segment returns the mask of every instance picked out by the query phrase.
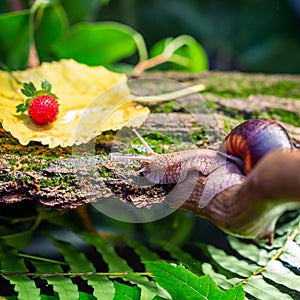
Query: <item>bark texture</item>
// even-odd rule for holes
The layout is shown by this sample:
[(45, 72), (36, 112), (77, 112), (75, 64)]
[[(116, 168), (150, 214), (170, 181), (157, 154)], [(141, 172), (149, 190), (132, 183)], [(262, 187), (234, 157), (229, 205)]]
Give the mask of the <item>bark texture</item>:
[[(136, 207), (150, 207), (155, 204), (164, 202), (168, 193), (172, 186), (166, 185), (151, 185), (139, 176), (139, 164), (135, 162), (112, 163), (107, 157), (113, 144), (115, 132), (106, 133), (96, 139), (96, 155), (79, 157), (73, 157), (73, 148), (62, 148), (50, 149), (38, 143), (31, 143), (26, 146), (22, 146), (8, 133), (1, 128), (0, 133), (1, 150), (0, 165), (0, 202), (8, 204), (25, 200), (39, 201), (42, 205), (59, 209), (74, 208), (90, 202), (99, 201), (110, 198), (117, 198), (121, 201), (130, 203)], [(142, 130), (148, 134), (157, 129), (161, 132), (172, 132), (179, 135), (189, 133), (195, 138), (195, 144), (199, 147), (217, 148), (224, 135), (234, 126), (247, 119), (261, 116), (276, 119), (287, 129), (296, 147), (300, 146), (300, 122), (299, 118), (300, 106), (300, 76), (284, 75), (271, 75), (231, 73), (208, 72), (199, 74), (173, 73), (150, 73), (143, 75), (143, 78), (168, 78), (187, 85), (203, 83), (207, 86), (206, 91), (200, 95), (209, 106), (216, 116), (218, 127), (212, 128), (214, 132), (204, 131), (191, 114), (187, 114), (178, 107), (165, 103), (149, 103), (152, 113)], [(157, 86), (148, 82), (133, 86), (135, 93), (149, 95), (157, 94)], [(163, 150), (171, 152), (181, 147), (167, 144)], [(192, 202), (185, 204), (185, 208), (193, 210), (190, 206), (197, 205)], [(162, 87), (162, 91), (169, 91), (172, 87)], [(201, 135), (205, 132), (205, 138)]]

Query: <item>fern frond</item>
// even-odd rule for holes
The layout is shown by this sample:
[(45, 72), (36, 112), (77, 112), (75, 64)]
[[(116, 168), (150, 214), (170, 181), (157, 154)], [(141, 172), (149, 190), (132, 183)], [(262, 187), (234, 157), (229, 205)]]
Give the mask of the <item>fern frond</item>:
[(213, 246), (206, 246), (214, 266), (204, 263), (201, 270), (206, 274), (212, 276), (221, 287), (227, 289), (233, 286), (242, 285), (244, 289), (249, 295), (263, 299), (294, 299), (289, 295), (298, 295), (300, 298), (299, 273), (300, 248), (299, 241), (299, 218), (295, 218), (288, 226), (281, 227), (273, 246), (247, 244), (233, 237), (228, 237), (229, 244), (236, 253), (229, 254), (224, 251)]
[[(199, 251), (198, 245), (193, 243), (191, 248), (183, 247), (165, 240), (155, 240), (155, 250), (125, 236), (114, 239), (103, 238), (95, 234), (77, 230), (69, 231), (73, 238), (63, 242), (60, 238), (52, 238), (51, 243), (62, 256), (62, 260), (48, 258), (21, 253), (17, 248), (7, 244), (7, 240), (0, 239), (0, 250), (1, 276), (9, 281), (11, 287), (17, 295), (16, 299), (40, 299), (44, 300), (71, 299), (86, 299), (90, 300), (103, 299), (143, 299), (174, 299), (178, 294), (181, 298), (186, 294), (202, 297), (209, 300), (215, 299), (216, 294), (221, 299), (244, 299), (244, 291), (251, 297), (263, 299), (296, 299), (300, 297), (299, 273), (300, 259), (300, 247), (299, 226), (300, 216), (283, 223), (276, 233), (275, 243), (271, 246), (263, 244), (249, 244), (232, 237), (227, 237), (231, 249), (219, 249), (211, 245), (201, 245), (201, 257), (206, 256), (205, 262), (197, 260), (194, 250)], [(129, 257), (127, 252), (120, 252), (129, 247), (135, 258)], [(63, 223), (55, 222), (59, 229), (64, 228)], [(90, 250), (94, 251), (93, 256), (85, 254)], [(3, 290), (0, 285), (0, 295), (6, 295)], [(120, 247), (120, 242), (125, 243), (125, 248)], [(101, 263), (96, 261), (101, 255)], [(45, 291), (50, 294), (45, 296)], [(207, 276), (198, 276), (202, 274)]]
[(121, 284), (117, 282), (114, 282), (114, 286), (116, 291), (114, 298), (114, 299), (119, 300), (139, 300), (141, 295), (140, 296), (140, 291), (137, 286), (133, 287), (123, 284)]
[(115, 251), (114, 247), (107, 241), (103, 241), (97, 237), (91, 234), (87, 233), (81, 234), (87, 243), (94, 246), (100, 255), (102, 255), (103, 259), (108, 265), (109, 271), (112, 272), (116, 271), (121, 272), (127, 273), (128, 274), (123, 276), (123, 280), (127, 280), (131, 283), (136, 284), (141, 290), (141, 299), (152, 299), (156, 296), (159, 289), (157, 285), (154, 281), (150, 281), (147, 277), (143, 277), (133, 272), (135, 271), (127, 264), (125, 260), (118, 255)]
[(127, 246), (128, 245), (129, 245), (139, 257), (142, 261), (155, 261), (162, 260), (160, 256), (154, 252), (150, 250), (150, 249), (134, 240), (130, 239), (126, 239)]
[(292, 266), (299, 269), (300, 267), (300, 243), (300, 239), (297, 239), (297, 243), (289, 240), (285, 245), (285, 251), (281, 254), (280, 259), (285, 262), (291, 266)]
[[(32, 263), (35, 268), (35, 274), (44, 274), (38, 277), (45, 280), (47, 284), (52, 286), (55, 293), (59, 294), (59, 299), (75, 299), (79, 298), (79, 293), (77, 285), (73, 284), (72, 280), (62, 275), (63, 271), (60, 265), (56, 264), (47, 263), (47, 262), (32, 261)], [(49, 276), (50, 273), (54, 276)], [(29, 298), (32, 299), (34, 298)]]
[[(40, 295), (39, 289), (37, 289), (34, 281), (25, 275), (21, 274), (28, 272), (28, 270), (24, 262), (18, 255), (18, 251), (4, 243), (0, 243), (0, 252), (1, 272), (4, 278), (8, 280), (14, 287), (14, 289), (18, 294), (20, 299), (28, 300), (33, 299), (39, 299), (39, 293)], [(18, 270), (19, 274), (15, 272)]]
[(251, 295), (256, 298), (261, 299), (271, 299), (292, 300), (293, 298), (287, 294), (282, 292), (277, 288), (271, 284), (267, 283), (260, 274), (258, 276), (250, 278), (247, 283), (243, 285), (244, 290), (250, 295)]
[(70, 273), (76, 273), (81, 272), (92, 273), (89, 275), (83, 275), (82, 278), (87, 281), (88, 285), (90, 285), (93, 289), (93, 295), (98, 299), (105, 299), (109, 300), (114, 298), (114, 294), (115, 292), (113, 283), (106, 277), (108, 276), (103, 276), (96, 274), (96, 270), (93, 264), (87, 259), (83, 253), (78, 250), (72, 245), (68, 243), (61, 241), (57, 240), (53, 240), (53, 244), (57, 247), (67, 263), (70, 267)]
[(201, 262), (197, 261), (191, 254), (187, 252), (182, 250), (179, 246), (170, 244), (164, 244), (163, 247), (166, 251), (168, 251), (173, 258), (177, 260), (182, 264), (189, 268), (189, 270), (190, 270), (196, 274), (201, 274), (202, 272)]
[(156, 262), (146, 262), (147, 267), (149, 268), (154, 275), (154, 277), (159, 284), (169, 292), (173, 299), (230, 299), (239, 300), (244, 299), (244, 292), (241, 286), (237, 286), (232, 288), (225, 292), (220, 289), (213, 281), (210, 276), (197, 276), (182, 266)]

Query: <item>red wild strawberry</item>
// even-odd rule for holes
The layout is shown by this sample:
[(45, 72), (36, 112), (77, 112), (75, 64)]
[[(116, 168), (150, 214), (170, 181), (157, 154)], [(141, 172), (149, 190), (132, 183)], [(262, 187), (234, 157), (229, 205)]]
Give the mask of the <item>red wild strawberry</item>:
[(35, 87), (32, 82), (27, 83), (23, 83), (24, 90), (22, 88), (22, 93), (28, 97), (25, 102), (17, 106), (17, 112), (24, 112), (28, 110), (28, 113), (34, 123), (41, 125), (48, 124), (54, 122), (57, 118), (58, 113), (59, 109), (58, 110), (59, 105), (57, 101), (57, 96), (51, 92), (51, 84), (47, 80), (41, 81), (41, 88), (43, 89), (37, 91)]
[(56, 120), (58, 112), (58, 104), (57, 99), (50, 95), (45, 95), (39, 96), (35, 98), (34, 99), (29, 105), (29, 112), (28, 110), (29, 115), (35, 123), (42, 125), (48, 124), (53, 122)]

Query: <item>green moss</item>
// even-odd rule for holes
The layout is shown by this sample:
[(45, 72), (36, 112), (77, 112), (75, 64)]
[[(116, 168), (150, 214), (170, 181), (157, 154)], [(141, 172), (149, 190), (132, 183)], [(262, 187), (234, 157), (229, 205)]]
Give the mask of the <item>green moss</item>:
[(190, 132), (191, 140), (192, 138), (193, 143), (202, 145), (206, 145), (207, 144), (209, 140), (209, 136), (207, 132), (203, 129), (198, 129), (200, 130), (197, 130)]
[(266, 87), (263, 94), (266, 95), (274, 95), (278, 97), (287, 98), (300, 99), (300, 85), (298, 81), (279, 81), (275, 83), (274, 83), (269, 86)]
[(49, 147), (37, 142), (31, 142), (27, 145), (21, 145), (17, 139), (13, 137), (10, 133), (5, 131), (0, 124), (0, 155), (6, 154), (20, 156), (27, 156), (31, 155), (35, 157), (46, 158), (50, 157), (54, 159), (64, 156), (67, 156), (71, 154), (71, 147), (64, 148), (60, 147), (50, 149)]
[[(155, 153), (160, 153), (164, 152), (163, 147), (163, 146), (170, 145), (174, 144), (173, 136), (172, 138), (162, 133), (156, 132), (149, 132), (144, 134), (143, 133), (143, 137), (147, 143), (152, 149)], [(137, 137), (133, 142), (128, 144), (128, 148), (127, 151), (132, 154), (138, 154), (145, 153), (145, 149), (141, 142)]]
[(7, 164), (9, 165), (7, 166), (12, 166), (10, 167), (16, 166), (17, 162), (18, 162), (17, 158), (11, 157), (13, 158), (10, 158)]
[(39, 183), (40, 187), (43, 188), (50, 187), (48, 186), (55, 187), (59, 187), (67, 189), (71, 186), (77, 183), (77, 178), (75, 175), (71, 174), (67, 174), (61, 175), (63, 174), (55, 173), (53, 177), (45, 179), (40, 180)]
[(0, 181), (4, 182), (15, 181), (16, 179), (16, 178), (13, 174), (9, 173), (3, 173), (1, 174), (0, 175)]
[(98, 175), (102, 178), (107, 178), (112, 176), (112, 173), (110, 172), (105, 168), (98, 168)]
[(171, 100), (171, 102), (168, 102), (163, 105), (161, 109), (162, 109), (161, 112), (164, 113), (172, 113), (174, 110), (174, 104)]
[(208, 81), (207, 88), (203, 94), (212, 93), (216, 96), (227, 98), (246, 98), (252, 95), (259, 95), (274, 96), (283, 98), (287, 98), (300, 99), (300, 86), (298, 81), (289, 81), (285, 80), (268, 82), (267, 80), (257, 80), (250, 79), (245, 77), (244, 79), (239, 78), (235, 78), (231, 81), (227, 78), (218, 78), (216, 81), (213, 75), (212, 78)]
[(21, 177), (19, 181), (23, 186), (27, 186), (31, 184), (32, 182), (32, 178), (30, 176), (26, 175), (25, 175)]
[(152, 114), (153, 113), (166, 113), (164, 114), (175, 112), (184, 112), (184, 110), (182, 106), (181, 106), (177, 103), (173, 101), (170, 101), (166, 102), (161, 102), (157, 104), (149, 104), (148, 106)]
[(281, 121), (293, 125), (293, 126), (300, 127), (300, 119), (299, 114), (292, 112), (282, 111), (284, 110), (274, 108), (269, 110), (269, 114), (270, 114), (272, 118), (277, 119), (275, 118), (280, 118)]
[(206, 100), (207, 103), (213, 111), (217, 110), (218, 104), (211, 100)]

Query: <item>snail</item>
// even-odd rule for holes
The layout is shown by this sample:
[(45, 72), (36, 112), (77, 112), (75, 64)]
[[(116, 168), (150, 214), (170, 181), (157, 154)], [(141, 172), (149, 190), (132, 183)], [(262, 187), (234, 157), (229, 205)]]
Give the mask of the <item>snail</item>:
[(269, 243), (273, 243), (274, 231), (277, 220), (286, 210), (295, 209), (300, 209), (300, 151), (294, 148), (287, 131), (278, 123), (272, 120), (261, 118), (249, 120), (235, 127), (226, 137), (219, 151), (207, 149), (196, 149), (164, 154), (156, 154), (135, 130), (136, 134), (148, 151), (148, 155), (132, 156), (128, 159), (140, 160), (141, 164), (140, 173), (150, 182), (154, 184), (176, 184), (178, 192), (173, 194), (170, 202), (179, 204), (183, 197), (189, 195), (180, 208), (190, 210), (200, 216), (210, 220), (225, 232), (242, 238), (257, 239), (268, 239)]

